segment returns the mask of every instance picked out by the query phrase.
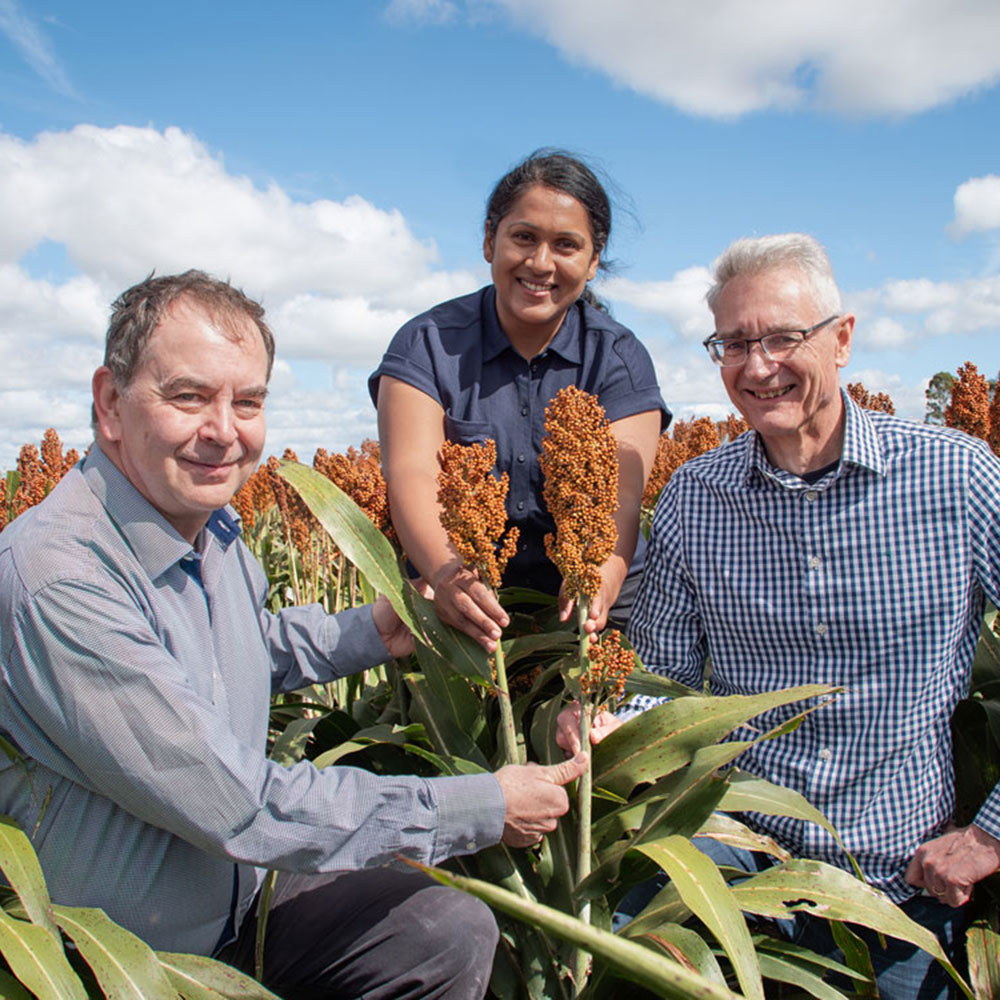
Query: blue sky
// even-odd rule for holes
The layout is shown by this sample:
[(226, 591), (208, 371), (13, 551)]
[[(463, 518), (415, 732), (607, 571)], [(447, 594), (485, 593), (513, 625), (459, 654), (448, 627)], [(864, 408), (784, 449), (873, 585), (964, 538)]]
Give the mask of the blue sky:
[(846, 378), (892, 394), (901, 413), (920, 419), (927, 378), (970, 359), (993, 378), (1000, 363), (1000, 7), (995, 0), (778, 0), (693, 2), (649, 0), (288, 0), (284, 3), (174, 0), (168, 7), (103, 0), (0, 0), (0, 469), (12, 466), (19, 446), (53, 425), (70, 445), (87, 446), (90, 373), (99, 363), (110, 300), (155, 267), (161, 273), (197, 266), (228, 277), (265, 302), (278, 340), (267, 452), (293, 447), (308, 461), (317, 445), (339, 451), (376, 432), (364, 381), (396, 328), (412, 314), (488, 280), (480, 246), (483, 203), (492, 184), (513, 163), (539, 145), (565, 146), (593, 160), (615, 184), (618, 208), (610, 253), (618, 265), (600, 291), (650, 348), (668, 404), (680, 415), (723, 415), (730, 407), (700, 342), (712, 323), (702, 300), (712, 259), (736, 236), (791, 230), (810, 231), (826, 245), (858, 327)]

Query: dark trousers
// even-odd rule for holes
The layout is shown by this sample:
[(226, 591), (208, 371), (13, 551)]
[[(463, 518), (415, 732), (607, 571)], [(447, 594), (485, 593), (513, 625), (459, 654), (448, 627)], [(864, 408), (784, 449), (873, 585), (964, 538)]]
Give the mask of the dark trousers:
[[(486, 991), (498, 937), (497, 926), (489, 908), (472, 896), (442, 886), (420, 873), (381, 868), (324, 875), (278, 875), (266, 926), (263, 984), (286, 1000), (433, 1000), (481, 1000)], [(245, 919), (236, 938), (214, 957), (252, 975), (257, 921), (255, 905)]]

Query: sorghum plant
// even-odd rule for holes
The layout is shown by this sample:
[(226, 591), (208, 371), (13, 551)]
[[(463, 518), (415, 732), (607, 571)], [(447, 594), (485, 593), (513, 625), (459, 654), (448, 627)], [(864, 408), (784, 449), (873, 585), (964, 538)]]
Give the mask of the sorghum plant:
[[(496, 461), (496, 446), (492, 439), (467, 445), (445, 441), (441, 449), (438, 498), (441, 522), (451, 543), (464, 562), (495, 593), (499, 589), (504, 568), (515, 552), (519, 533), (516, 527), (507, 528), (505, 501), (510, 481), (506, 472), (498, 478), (492, 474)], [(494, 657), (497, 695), (500, 707), (503, 754), (505, 763), (523, 763), (523, 754), (519, 745), (511, 703), (502, 643), (498, 643)]]
[[(579, 638), (579, 665), (566, 675), (570, 691), (579, 698), (580, 710), (580, 744), (585, 749), (590, 747), (590, 733), (594, 716), (594, 703), (581, 681), (589, 672), (589, 637), (585, 630), (591, 600), (601, 591), (601, 570), (617, 543), (618, 474), (617, 443), (603, 409), (596, 397), (571, 385), (559, 391), (546, 409), (545, 431), (539, 463), (544, 476), (543, 494), (557, 531), (545, 537), (546, 552), (563, 577), (563, 595), (576, 603)], [(578, 812), (577, 879), (581, 883), (591, 872), (592, 771), (590, 767), (578, 780), (577, 799)], [(580, 950), (574, 963), (574, 981), (579, 989), (588, 975), (589, 956)], [(580, 900), (576, 911), (583, 921), (590, 921), (590, 902)]]

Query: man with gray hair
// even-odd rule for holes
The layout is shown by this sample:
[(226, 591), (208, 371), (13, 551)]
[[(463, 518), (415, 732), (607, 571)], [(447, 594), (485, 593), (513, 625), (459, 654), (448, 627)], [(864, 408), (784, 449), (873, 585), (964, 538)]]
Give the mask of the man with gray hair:
[[(868, 879), (951, 947), (963, 931), (963, 910), (974, 884), (1000, 867), (1000, 789), (994, 791), (969, 827), (953, 828), (954, 788), (950, 717), (966, 692), (985, 601), (1000, 598), (1000, 462), (983, 442), (958, 432), (860, 409), (839, 387), (839, 370), (848, 362), (855, 317), (843, 309), (827, 254), (809, 235), (789, 234), (737, 241), (720, 256), (708, 299), (716, 329), (704, 342), (731, 399), (752, 431), (681, 466), (664, 489), (653, 519), (646, 571), (630, 623), (630, 636), (647, 667), (699, 689), (708, 657), (714, 695), (747, 694), (811, 682), (842, 686), (845, 691), (784, 736), (756, 744), (737, 760), (742, 769), (799, 791), (832, 820)], [(928, 955), (897, 940), (882, 949), (871, 934), (871, 952), (882, 998), (893, 1000), (946, 996), (948, 977)], [(796, 855), (848, 866), (832, 838), (817, 825), (782, 817), (754, 815), (750, 822)], [(815, 950), (834, 950), (824, 921), (801, 918), (795, 933)], [(752, 871), (761, 858), (705, 840), (703, 848), (717, 859)], [(792, 706), (766, 713), (755, 726), (765, 732), (796, 712)], [(638, 893), (623, 911), (634, 914), (651, 896)], [(575, 749), (570, 720), (560, 742)], [(597, 739), (621, 722), (606, 717)]]
[(242, 540), (230, 499), (257, 465), (265, 439), (264, 405), (275, 346), (260, 306), (226, 283), (193, 271), (148, 279), (123, 294), (113, 307), (104, 363), (93, 375), (95, 445), (43, 502), (20, 516), (0, 536), (0, 731), (18, 755), (0, 757), (0, 809), (32, 835), (54, 901), (99, 908), (160, 950), (197, 952), (253, 970), (258, 891), (266, 868), (280, 870), (270, 908), (263, 980), (284, 998), (480, 998), (489, 978), (498, 931), (488, 908), (417, 873), (391, 867), (399, 855), (432, 864), (498, 842), (523, 847), (540, 839), (569, 807), (564, 785), (586, 768), (586, 756), (550, 768), (507, 766), (492, 774), (434, 778), (376, 775), (346, 766), (317, 770), (308, 760), (287, 768), (265, 758), (270, 695), (332, 680), (412, 651), (413, 639), (385, 599), (331, 616), (318, 605), (267, 612), (268, 581)]

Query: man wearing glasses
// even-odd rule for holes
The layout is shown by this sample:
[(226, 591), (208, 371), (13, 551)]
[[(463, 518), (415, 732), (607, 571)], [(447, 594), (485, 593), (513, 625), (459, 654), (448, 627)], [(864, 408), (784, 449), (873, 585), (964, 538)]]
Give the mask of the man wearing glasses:
[[(843, 686), (843, 693), (806, 718), (793, 733), (757, 744), (738, 759), (741, 768), (801, 792), (831, 819), (868, 878), (949, 945), (962, 935), (964, 905), (975, 883), (1000, 867), (1000, 792), (995, 790), (968, 828), (953, 828), (954, 791), (950, 716), (966, 692), (985, 599), (1000, 599), (1000, 462), (983, 442), (963, 434), (860, 409), (839, 387), (839, 371), (848, 361), (855, 316), (844, 312), (829, 260), (812, 237), (791, 234), (736, 241), (719, 257), (708, 299), (717, 330), (704, 342), (731, 398), (753, 431), (682, 466), (666, 486), (654, 516), (645, 574), (631, 619), (629, 633), (646, 666), (699, 689), (708, 657), (713, 694), (744, 694), (812, 682)], [(891, 938), (884, 950), (872, 939), (872, 957), (882, 998), (946, 997), (948, 976), (928, 955)], [(847, 867), (847, 860), (820, 826), (786, 818), (754, 815), (752, 824), (794, 853)], [(802, 921), (795, 932), (809, 948), (832, 951), (824, 920)], [(715, 860), (754, 871), (761, 857), (704, 841)], [(795, 707), (762, 715), (754, 727), (765, 732), (796, 711)], [(598, 739), (618, 723), (614, 719), (598, 730)]]

